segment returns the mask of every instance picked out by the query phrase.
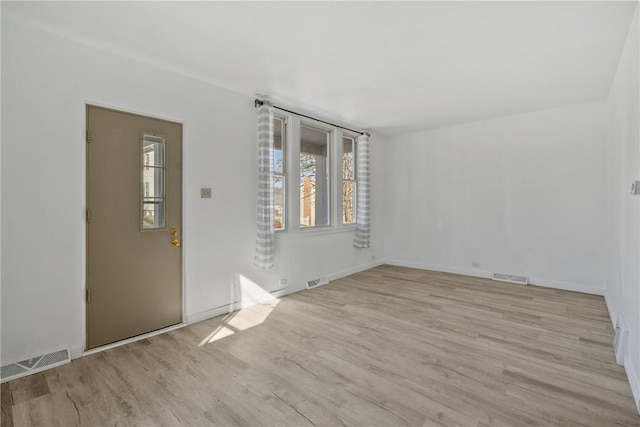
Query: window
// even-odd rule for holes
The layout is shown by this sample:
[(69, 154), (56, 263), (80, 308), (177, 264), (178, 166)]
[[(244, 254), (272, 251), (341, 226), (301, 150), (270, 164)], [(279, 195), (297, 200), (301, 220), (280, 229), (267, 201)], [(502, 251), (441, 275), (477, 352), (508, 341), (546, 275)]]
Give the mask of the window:
[(273, 117), (274, 143), (273, 187), (274, 191), (274, 229), (282, 234), (286, 230), (312, 232), (328, 232), (352, 229), (356, 222), (357, 166), (357, 134), (338, 127), (300, 118), (295, 115), (286, 115), (280, 114)]
[(274, 226), (274, 230), (284, 230), (286, 222), (286, 167), (286, 122), (284, 118), (278, 117), (274, 117), (273, 121), (274, 135)]
[(343, 224), (354, 224), (356, 220), (355, 214), (356, 202), (356, 192), (357, 188), (356, 181), (357, 174), (356, 167), (356, 139), (352, 137), (343, 136), (342, 141), (343, 150), (342, 155), (342, 220)]
[(330, 225), (330, 147), (331, 131), (316, 128), (306, 125), (300, 125), (300, 227), (309, 227)]

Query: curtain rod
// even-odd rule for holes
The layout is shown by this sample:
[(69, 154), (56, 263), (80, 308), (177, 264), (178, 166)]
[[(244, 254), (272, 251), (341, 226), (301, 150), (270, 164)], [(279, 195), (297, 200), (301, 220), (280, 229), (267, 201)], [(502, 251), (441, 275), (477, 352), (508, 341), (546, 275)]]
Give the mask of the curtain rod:
[[(273, 104), (273, 108), (296, 115), (302, 117), (306, 118), (326, 124), (343, 129), (362, 135), (371, 136), (368, 132), (359, 131), (329, 122), (315, 118), (310, 116), (286, 109), (280, 107)], [(259, 99), (255, 99), (254, 103), (256, 108), (264, 104), (264, 101)]]

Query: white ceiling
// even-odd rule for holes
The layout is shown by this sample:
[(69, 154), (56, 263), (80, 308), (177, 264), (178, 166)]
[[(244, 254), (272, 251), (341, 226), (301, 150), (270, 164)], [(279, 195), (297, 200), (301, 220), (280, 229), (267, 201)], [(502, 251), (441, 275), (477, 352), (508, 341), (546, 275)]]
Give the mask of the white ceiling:
[(256, 2), (85, 2), (3, 3), (1, 11), (86, 43), (249, 95), (265, 94), (290, 107), (386, 134), (398, 133), (514, 114), (604, 98), (612, 81), (636, 2)]

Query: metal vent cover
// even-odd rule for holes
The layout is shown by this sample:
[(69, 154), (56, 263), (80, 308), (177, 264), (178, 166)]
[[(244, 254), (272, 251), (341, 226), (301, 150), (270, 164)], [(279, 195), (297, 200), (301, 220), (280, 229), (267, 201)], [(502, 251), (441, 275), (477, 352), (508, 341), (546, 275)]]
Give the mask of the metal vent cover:
[(36, 356), (14, 363), (0, 367), (0, 378), (2, 383), (28, 375), (68, 363), (70, 362), (70, 354), (68, 348), (43, 355)]
[(29, 370), (19, 365), (14, 363), (9, 365), (0, 367), (0, 377), (2, 382), (6, 382), (4, 380), (12, 377), (17, 376), (28, 371)]
[(330, 281), (326, 278), (317, 278), (319, 279), (315, 279), (307, 281), (307, 287), (308, 289), (327, 284)]
[(509, 274), (505, 273), (495, 273), (494, 271), (492, 279), (498, 281), (527, 285), (528, 284), (528, 280), (527, 276)]

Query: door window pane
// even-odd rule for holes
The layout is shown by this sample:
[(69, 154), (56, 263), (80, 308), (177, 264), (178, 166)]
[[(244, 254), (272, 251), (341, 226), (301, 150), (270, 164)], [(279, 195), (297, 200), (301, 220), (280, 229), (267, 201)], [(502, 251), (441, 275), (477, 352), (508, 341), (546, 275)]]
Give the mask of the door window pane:
[(155, 199), (145, 198), (143, 205), (143, 220), (142, 224), (144, 229), (164, 229), (164, 199)]
[(141, 212), (141, 229), (145, 230), (165, 228), (166, 204), (165, 179), (165, 154), (166, 142), (163, 137), (144, 134), (142, 140), (142, 168), (141, 203), (142, 207)]
[(311, 227), (330, 224), (330, 183), (329, 152), (331, 131), (319, 129), (301, 124), (300, 153), (300, 227)]
[(143, 164), (146, 166), (157, 166), (164, 167), (165, 165), (164, 159), (165, 147), (165, 141), (163, 137), (160, 137), (148, 135), (144, 135), (143, 143), (143, 147), (144, 151), (143, 154)]

